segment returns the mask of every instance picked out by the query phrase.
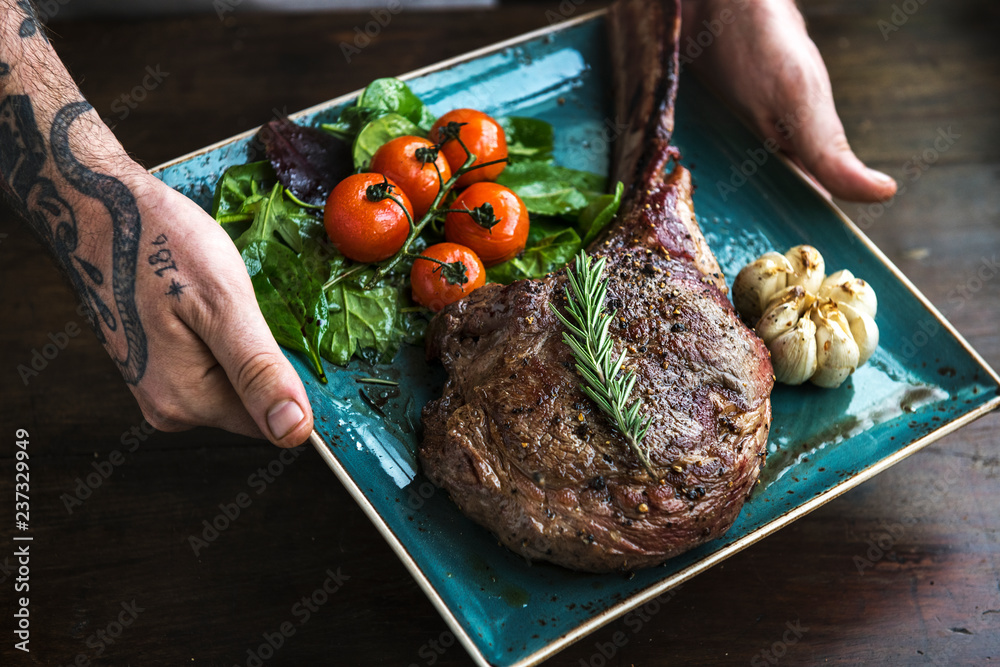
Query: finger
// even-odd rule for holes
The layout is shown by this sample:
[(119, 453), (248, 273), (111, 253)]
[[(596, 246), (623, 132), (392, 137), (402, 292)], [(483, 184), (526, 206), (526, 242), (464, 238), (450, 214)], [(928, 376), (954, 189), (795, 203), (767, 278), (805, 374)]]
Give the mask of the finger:
[(300, 379), (277, 345), (265, 322), (255, 299), (249, 279), (245, 272), (219, 291), (225, 296), (209, 297), (207, 313), (203, 312), (191, 326), (203, 339), (221, 366), (245, 410), (265, 437), (278, 446), (292, 447), (303, 443), (312, 431), (313, 421), (307, 395)]
[(820, 193), (825, 199), (832, 200), (832, 195), (823, 185), (808, 169), (799, 157), (795, 155), (789, 155), (788, 157), (802, 172), (809, 181)]
[(235, 389), (222, 365), (216, 365), (206, 373), (200, 387), (200, 399), (198, 405), (189, 407), (188, 411), (199, 424), (220, 428), (230, 432), (256, 438), (269, 439), (268, 435), (263, 432), (244, 404), (242, 399)]
[(852, 151), (846, 137), (843, 126), (836, 112), (832, 99), (825, 96), (814, 104), (813, 112), (808, 114), (800, 127), (787, 138), (793, 152), (812, 175), (834, 196), (853, 201), (878, 201), (891, 198), (896, 193), (896, 183), (890, 176), (865, 166)]
[[(146, 419), (155, 429), (165, 432), (180, 432), (200, 426), (217, 427), (231, 432), (256, 438), (267, 439), (247, 410), (222, 367), (215, 362), (204, 375), (198, 376), (194, 387), (190, 381), (182, 384), (188, 388), (179, 393), (169, 392), (157, 394), (157, 400), (153, 401), (144, 393), (133, 390)], [(185, 323), (178, 321), (175, 326), (182, 328), (194, 347), (201, 348), (197, 353), (206, 360), (197, 366), (203, 368), (214, 361), (207, 347)]]

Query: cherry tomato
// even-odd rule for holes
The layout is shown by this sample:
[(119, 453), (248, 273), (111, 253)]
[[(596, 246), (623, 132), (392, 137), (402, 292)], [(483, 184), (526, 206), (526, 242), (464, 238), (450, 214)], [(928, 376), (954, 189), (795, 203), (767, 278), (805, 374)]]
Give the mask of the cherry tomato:
[[(458, 109), (445, 114), (431, 127), (430, 140), (443, 144), (442, 151), (454, 174), (462, 166), (468, 157), (457, 140), (449, 139), (447, 132), (441, 132), (451, 123), (463, 124), (458, 131), (458, 136), (465, 145), (476, 157), (475, 165), (507, 158), (508, 152), (505, 133), (497, 121), (482, 112), (470, 109)], [(500, 163), (468, 172), (458, 179), (455, 187), (462, 188), (476, 182), (496, 180), (507, 164)]]
[(446, 242), (433, 245), (425, 249), (421, 254), (438, 262), (422, 259), (415, 260), (411, 272), (411, 282), (414, 301), (435, 311), (466, 296), (477, 288), (485, 284), (485, 267), (475, 253), (468, 248), (461, 245)]
[(350, 176), (339, 183), (329, 195), (324, 212), (324, 223), (326, 231), (336, 248), (349, 259), (360, 262), (377, 262), (391, 257), (403, 246), (409, 233), (409, 222), (399, 203), (384, 197), (388, 195), (400, 201), (412, 217), (413, 213), (412, 204), (404, 191), (391, 180), (381, 174), (362, 173)]
[(402, 136), (388, 142), (376, 151), (370, 165), (370, 171), (383, 174), (400, 186), (410, 199), (417, 218), (421, 218), (427, 213), (440, 190), (440, 184), (451, 178), (452, 171), (444, 156), (435, 149), (434, 143), (422, 137), (412, 136)]
[[(519, 196), (507, 187), (495, 183), (481, 182), (472, 185), (462, 192), (451, 207), (452, 212), (448, 213), (445, 222), (445, 236), (448, 241), (469, 247), (480, 257), (487, 268), (512, 259), (525, 248), (529, 230), (529, 216), (526, 206)], [(468, 212), (454, 212), (457, 208)]]

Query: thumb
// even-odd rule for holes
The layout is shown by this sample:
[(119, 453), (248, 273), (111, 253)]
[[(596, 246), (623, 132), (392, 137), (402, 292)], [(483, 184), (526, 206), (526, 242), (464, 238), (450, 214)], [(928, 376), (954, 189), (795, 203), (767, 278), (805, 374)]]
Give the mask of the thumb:
[(853, 201), (877, 201), (891, 198), (896, 192), (896, 183), (890, 176), (865, 166), (852, 150), (849, 144), (842, 124), (836, 112), (832, 98), (825, 96), (816, 103), (812, 113), (807, 116), (800, 127), (786, 135), (784, 143), (789, 144), (792, 154), (798, 157), (809, 172), (834, 196)]
[(268, 440), (281, 447), (293, 447), (305, 442), (313, 429), (313, 419), (307, 395), (301, 380), (278, 346), (266, 324), (250, 287), (246, 285), (246, 293), (242, 299), (232, 299), (239, 306), (215, 310), (212, 323), (202, 330), (203, 339), (223, 369), (247, 411)]

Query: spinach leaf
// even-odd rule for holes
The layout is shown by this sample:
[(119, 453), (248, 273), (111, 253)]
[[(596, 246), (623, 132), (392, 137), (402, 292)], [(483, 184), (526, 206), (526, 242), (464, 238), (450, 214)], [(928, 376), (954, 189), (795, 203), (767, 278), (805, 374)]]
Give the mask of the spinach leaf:
[[(247, 208), (247, 201), (263, 196), (261, 190), (269, 190), (271, 186), (276, 180), (276, 174), (268, 161), (260, 161), (231, 167), (225, 171), (217, 184), (213, 200), (212, 215), (224, 225), (226, 221), (221, 218), (232, 215), (241, 215)], [(252, 214), (247, 217), (252, 219)]]
[(530, 214), (575, 216), (595, 199), (603, 194), (605, 189), (606, 179), (595, 174), (541, 162), (521, 162), (507, 166), (496, 181), (514, 190), (525, 203)]
[(496, 119), (504, 130), (508, 149), (508, 156), (511, 164), (526, 161), (549, 161), (552, 157), (554, 141), (554, 130), (550, 123), (538, 119), (526, 117), (503, 117)]
[(303, 241), (303, 248), (299, 257), (306, 271), (317, 278), (321, 283), (325, 283), (333, 277), (343, 272), (346, 258), (335, 250), (324, 230), (321, 232)]
[(248, 229), (261, 202), (267, 197), (267, 193), (276, 179), (273, 169), (266, 160), (242, 165), (234, 166), (226, 170), (216, 186), (211, 214), (223, 227), (234, 241)]
[(233, 167), (227, 170), (217, 185), (213, 206), (212, 215), (224, 228), (241, 251), (251, 242), (257, 240), (274, 240), (274, 233), (297, 252), (301, 252), (305, 239), (322, 236), (322, 221), (310, 210), (298, 205), (285, 197), (282, 186), (276, 182), (274, 172), (269, 162), (263, 161)]
[(582, 242), (584, 246), (590, 244), (615, 216), (620, 208), (625, 185), (619, 181), (613, 194), (602, 195), (596, 198), (580, 213), (577, 223), (577, 229), (583, 237)]
[(391, 78), (382, 78), (372, 82), (363, 90), (357, 101), (357, 108), (373, 110), (381, 115), (392, 113), (400, 115), (423, 129), (423, 134), (429, 131), (436, 119), (418, 96), (414, 94), (407, 84), (399, 79)]
[(251, 226), (234, 241), (241, 253), (251, 242), (264, 240), (269, 241), (275, 240), (275, 234), (297, 253), (302, 251), (305, 238), (310, 238), (316, 235), (318, 229), (322, 224), (310, 211), (286, 199), (283, 188), (280, 183), (276, 183), (267, 196), (263, 196), (253, 203), (254, 217)]
[(526, 248), (521, 255), (509, 261), (491, 268), (487, 270), (487, 281), (508, 284), (517, 280), (531, 278), (538, 278), (561, 268), (570, 261), (582, 246), (581, 238), (574, 228), (566, 227), (562, 220), (539, 218), (532, 221)]
[(346, 108), (340, 113), (337, 120), (332, 123), (325, 123), (320, 126), (323, 130), (327, 131), (344, 140), (351, 142), (365, 125), (382, 113), (380, 110), (363, 108), (354, 105)]
[(320, 358), (321, 343), (329, 328), (328, 312), (329, 306), (321, 284), (303, 265), (292, 251), (276, 241), (259, 239), (251, 242), (244, 248), (241, 254), (247, 267), (258, 303), (272, 333), (278, 343), (290, 349), (304, 353), (310, 360), (321, 382), (327, 382)]
[(365, 290), (354, 280), (343, 280), (328, 291), (330, 325), (322, 341), (321, 350), (323, 357), (335, 364), (346, 365), (356, 353), (369, 348), (382, 356), (389, 356), (395, 352), (402, 336), (398, 323), (400, 293), (398, 287), (387, 285)]
[(360, 170), (366, 169), (376, 151), (385, 143), (395, 138), (408, 135), (425, 136), (426, 132), (405, 117), (391, 112), (368, 123), (358, 135), (355, 141), (353, 151), (353, 158), (355, 169)]

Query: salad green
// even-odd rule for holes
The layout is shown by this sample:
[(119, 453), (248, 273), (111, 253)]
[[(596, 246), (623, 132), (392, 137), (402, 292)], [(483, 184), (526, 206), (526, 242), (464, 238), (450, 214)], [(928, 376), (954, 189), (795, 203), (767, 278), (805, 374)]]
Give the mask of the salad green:
[[(333, 248), (323, 226), (321, 207), (304, 203), (281, 179), (324, 149), (307, 146), (310, 136), (296, 136), (298, 152), (272, 155), (267, 160), (231, 167), (219, 178), (211, 213), (233, 239), (246, 264), (261, 309), (278, 343), (308, 356), (322, 381), (326, 381), (319, 357), (342, 366), (358, 355), (375, 362), (389, 362), (403, 342), (419, 343), (432, 313), (411, 301), (409, 283), (412, 259), (401, 262), (377, 284), (372, 284), (375, 268), (352, 263)], [(605, 177), (553, 164), (554, 131), (550, 124), (535, 118), (507, 117), (497, 119), (506, 133), (509, 163), (497, 181), (520, 195), (532, 218), (526, 249), (516, 258), (487, 270), (488, 280), (506, 284), (520, 279), (541, 277), (564, 266), (610, 222), (620, 206), (624, 187), (619, 182), (609, 195)], [(435, 117), (423, 102), (399, 79), (379, 79), (368, 85), (354, 105), (344, 109), (335, 122), (322, 125), (325, 135), (348, 143), (354, 171), (364, 171), (375, 152), (387, 141), (406, 134), (426, 137)], [(412, 247), (416, 251), (442, 239), (441, 225), (432, 223)], [(290, 122), (270, 128), (270, 132), (283, 132)]]

